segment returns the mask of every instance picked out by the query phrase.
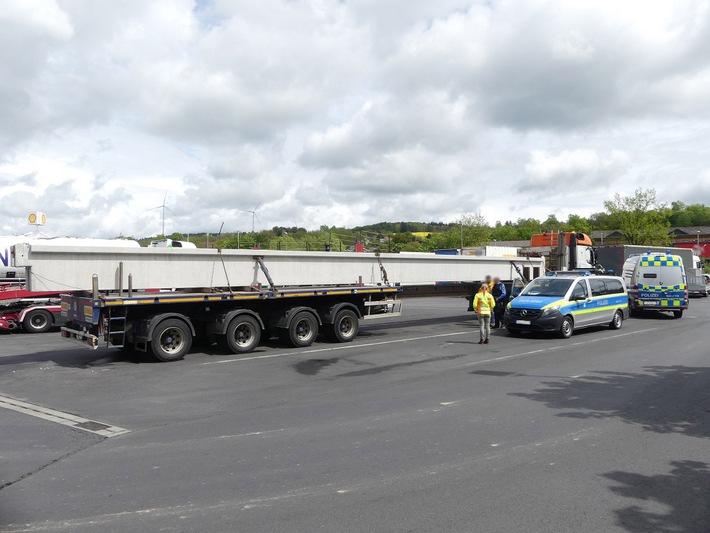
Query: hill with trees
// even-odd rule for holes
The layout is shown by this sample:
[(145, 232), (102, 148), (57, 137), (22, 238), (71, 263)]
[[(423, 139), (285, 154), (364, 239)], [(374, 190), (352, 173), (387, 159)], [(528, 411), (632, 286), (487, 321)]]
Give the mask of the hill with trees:
[[(631, 196), (616, 195), (604, 203), (604, 210), (587, 217), (571, 213), (563, 222), (552, 214), (544, 220), (532, 218), (520, 218), (514, 221), (497, 221), (492, 226), (479, 214), (461, 214), (456, 222), (449, 223), (412, 221), (384, 222), (350, 228), (322, 226), (313, 232), (301, 227), (276, 227), (258, 232), (215, 234), (199, 233), (190, 235), (189, 240), (200, 247), (277, 249), (281, 250), (342, 251), (354, 250), (359, 242), (368, 251), (397, 252), (404, 251), (427, 252), (442, 249), (485, 245), (496, 242), (529, 240), (535, 233), (561, 231), (580, 231), (588, 234), (596, 230), (618, 231), (624, 243), (643, 245), (668, 245), (670, 241), (669, 229), (678, 226), (710, 226), (710, 207), (700, 204), (686, 204), (676, 200), (669, 205), (659, 202), (654, 189), (639, 189)], [(175, 233), (167, 237), (177, 240), (188, 240), (185, 234)], [(141, 239), (142, 244), (162, 236)]]

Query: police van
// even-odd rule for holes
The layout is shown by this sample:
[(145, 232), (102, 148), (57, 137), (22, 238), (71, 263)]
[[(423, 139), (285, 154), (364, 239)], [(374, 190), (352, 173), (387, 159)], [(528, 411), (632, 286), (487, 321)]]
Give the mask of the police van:
[(588, 327), (608, 325), (612, 329), (619, 329), (629, 315), (627, 290), (623, 278), (615, 276), (594, 275), (590, 272), (578, 272), (570, 271), (553, 273), (546, 276), (537, 278), (530, 282), (517, 297), (510, 301), (505, 311), (505, 326), (510, 334), (517, 335), (523, 332), (550, 332), (557, 333), (563, 338), (569, 338), (575, 330)]
[(671, 311), (675, 318), (681, 318), (684, 310), (688, 308), (689, 299), (687, 280), (683, 262), (681, 257), (670, 253), (649, 253), (630, 256), (623, 265), (622, 275), (629, 289), (629, 303), (631, 313), (638, 313), (649, 310), (660, 311)]

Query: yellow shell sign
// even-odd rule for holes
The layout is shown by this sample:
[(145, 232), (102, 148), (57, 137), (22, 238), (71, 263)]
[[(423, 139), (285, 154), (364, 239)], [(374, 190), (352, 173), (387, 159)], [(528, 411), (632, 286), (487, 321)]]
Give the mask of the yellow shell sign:
[(28, 219), (29, 223), (35, 225), (46, 225), (46, 214), (41, 212), (34, 212), (29, 214)]

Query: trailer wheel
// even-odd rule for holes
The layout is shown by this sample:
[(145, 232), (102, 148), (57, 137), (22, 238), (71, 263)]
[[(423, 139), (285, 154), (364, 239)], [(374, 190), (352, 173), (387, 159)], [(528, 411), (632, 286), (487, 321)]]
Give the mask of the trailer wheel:
[(231, 320), (227, 327), (223, 345), (228, 350), (234, 353), (247, 353), (253, 351), (259, 344), (261, 337), (261, 327), (257, 320), (251, 316), (247, 315), (240, 315)]
[(622, 311), (618, 310), (615, 313), (611, 322), (609, 325), (610, 329), (615, 330), (617, 330), (621, 328), (623, 323), (623, 315)]
[[(304, 347), (309, 346), (317, 339), (319, 326), (315, 317), (309, 312), (302, 311), (296, 314), (290, 324), (286, 332), (289, 343), (296, 347)], [(285, 340), (286, 335), (282, 335), (282, 339)]]
[(23, 329), (30, 333), (43, 333), (48, 331), (53, 326), (54, 320), (52, 314), (45, 310), (41, 309), (36, 309), (27, 313), (23, 321)]
[(329, 340), (342, 343), (351, 342), (357, 335), (359, 331), (359, 320), (357, 314), (350, 309), (343, 309), (336, 314), (333, 324), (328, 325), (326, 329), (326, 335)]
[(151, 341), (151, 349), (153, 354), (158, 360), (166, 362), (174, 361), (182, 359), (190, 350), (192, 343), (192, 335), (189, 327), (184, 321), (177, 319), (168, 319), (159, 323), (152, 334)]
[(560, 336), (565, 339), (569, 339), (572, 335), (574, 330), (574, 324), (572, 318), (567, 315), (563, 320), (560, 329)]

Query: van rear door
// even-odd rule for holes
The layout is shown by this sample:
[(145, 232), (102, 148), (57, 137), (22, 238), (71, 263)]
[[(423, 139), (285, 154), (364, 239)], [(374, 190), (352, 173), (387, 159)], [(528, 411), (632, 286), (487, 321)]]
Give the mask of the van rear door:
[(638, 286), (638, 299), (642, 301), (644, 307), (655, 307), (660, 305), (660, 300), (662, 296), (661, 289), (661, 267), (648, 264), (642, 261), (639, 265), (636, 276), (636, 283)]
[(664, 301), (662, 305), (665, 307), (681, 307), (685, 299), (686, 281), (682, 265), (665, 265), (660, 267), (660, 284), (662, 287)]

